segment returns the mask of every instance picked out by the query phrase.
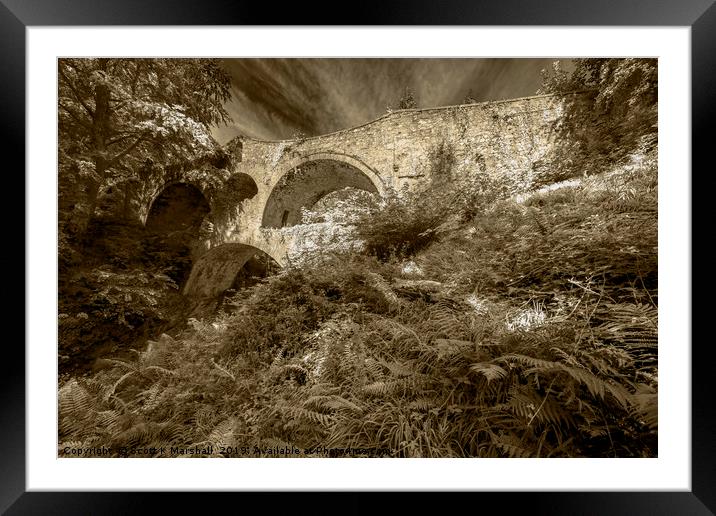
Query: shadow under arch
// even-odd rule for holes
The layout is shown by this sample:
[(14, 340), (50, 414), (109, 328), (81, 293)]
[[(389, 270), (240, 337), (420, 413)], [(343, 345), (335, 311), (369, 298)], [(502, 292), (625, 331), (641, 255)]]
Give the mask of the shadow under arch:
[[(227, 243), (212, 248), (198, 259), (192, 269), (183, 291), (184, 296), (195, 298), (216, 298), (220, 296), (227, 290), (240, 284), (246, 278), (242, 278), (242, 272), (246, 276), (251, 274), (264, 275), (271, 269), (278, 268), (278, 262), (266, 252), (251, 245), (239, 243)], [(265, 264), (266, 270), (262, 273), (261, 268)]]
[(258, 192), (258, 187), (253, 177), (248, 174), (241, 172), (235, 172), (225, 182), (222, 188), (217, 191), (216, 195), (218, 204), (230, 204), (237, 205), (241, 203), (245, 200), (253, 198)]
[(301, 221), (301, 208), (310, 208), (326, 195), (344, 188), (356, 188), (381, 196), (385, 195), (385, 187), (379, 175), (364, 163), (356, 158), (345, 154), (329, 153), (318, 153), (295, 160), (289, 164), (273, 188), (265, 206), (262, 219), (262, 227), (277, 228), (295, 225)]
[(204, 218), (210, 213), (211, 209), (209, 201), (202, 191), (196, 186), (182, 181), (176, 181), (165, 185), (157, 192), (148, 209), (144, 226), (149, 230), (159, 232), (167, 232), (181, 230), (193, 230), (198, 231)]

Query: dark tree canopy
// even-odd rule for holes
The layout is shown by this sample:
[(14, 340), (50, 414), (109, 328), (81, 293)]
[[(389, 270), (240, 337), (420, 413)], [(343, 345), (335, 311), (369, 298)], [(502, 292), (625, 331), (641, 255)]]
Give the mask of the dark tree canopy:
[(172, 164), (194, 159), (216, 152), (218, 148), (209, 131), (211, 125), (228, 122), (229, 116), (223, 106), (230, 97), (230, 77), (215, 59), (134, 59), (96, 58), (86, 59), (68, 58), (58, 60), (59, 98), (58, 102), (60, 195), (60, 210), (68, 205), (75, 213), (79, 210), (85, 223), (94, 213), (100, 188), (138, 180), (147, 163)]

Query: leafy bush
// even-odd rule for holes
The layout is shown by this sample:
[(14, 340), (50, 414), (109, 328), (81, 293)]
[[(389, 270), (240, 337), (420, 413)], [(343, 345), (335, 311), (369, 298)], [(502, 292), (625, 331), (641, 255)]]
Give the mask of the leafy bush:
[(235, 308), (235, 316), (228, 321), (228, 337), (219, 353), (221, 357), (252, 356), (253, 363), (266, 365), (272, 361), (275, 353), (279, 352), (285, 356), (294, 356), (304, 349), (307, 335), (316, 330), (325, 321), (346, 305), (355, 305), (368, 312), (385, 313), (391, 310), (390, 302), (381, 287), (385, 282), (379, 271), (385, 276), (389, 276), (394, 267), (380, 264), (373, 259), (357, 255), (343, 255), (309, 269), (291, 268), (278, 275), (268, 278), (248, 291), (243, 291), (227, 303)]
[(440, 201), (449, 203), (453, 200), (449, 192), (432, 189), (418, 193), (405, 193), (401, 196), (394, 195), (384, 200), (357, 224), (357, 234), (365, 243), (366, 251), (384, 261), (394, 256), (401, 258), (411, 256), (435, 240), (440, 226), (447, 222), (451, 214)]
[(557, 126), (560, 145), (555, 163), (556, 169), (551, 179), (555, 181), (589, 172), (594, 173), (603, 171), (614, 163), (627, 158), (636, 151), (647, 152), (656, 149), (657, 133), (658, 89), (657, 85), (658, 73), (657, 59), (631, 58), (618, 58), (602, 59), (587, 58), (574, 60), (575, 68), (570, 74), (562, 70), (558, 60), (550, 73), (543, 69), (543, 83), (539, 93), (567, 93), (587, 90), (592, 92), (585, 101), (584, 96), (567, 97), (564, 115)]
[(253, 296), (242, 306), (241, 299), (237, 299), (236, 303), (239, 307), (236, 317), (229, 322), (230, 340), (222, 347), (221, 355), (231, 357), (243, 354), (252, 358), (253, 363), (261, 364), (270, 359), (271, 355), (280, 350), (294, 352), (301, 346), (304, 334), (314, 330), (330, 309), (323, 297), (319, 293), (317, 288), (306, 281), (305, 274), (299, 270), (292, 270), (282, 274), (269, 278), (266, 286), (260, 285), (252, 289)]
[(113, 218), (97, 218), (92, 220), (81, 237), (64, 235), (63, 247), (76, 253), (73, 259), (65, 261), (59, 273), (59, 347), (61, 372), (89, 367), (96, 357), (109, 351), (118, 352), (137, 344), (156, 331), (167, 331), (170, 326), (183, 324), (182, 319), (189, 307), (189, 302), (180, 295), (179, 288), (186, 278), (191, 266), (189, 245), (191, 234), (157, 235), (148, 233), (138, 224)]
[(629, 170), (609, 176), (586, 179), (580, 187), (568, 187), (534, 195), (523, 204), (504, 200), (475, 218), (467, 230), (453, 234), (422, 255), (420, 265), (428, 276), (456, 286), (461, 292), (473, 292), (530, 296), (532, 291), (547, 293), (578, 288), (577, 284), (595, 283), (616, 300), (635, 295), (657, 297), (657, 172), (652, 162), (635, 171)]
[(376, 318), (330, 347), (325, 374), (302, 399), (301, 408), (316, 406), (316, 394), (332, 395), (333, 404), (318, 405), (326, 418), (326, 446), (341, 448), (391, 449), (393, 456), (421, 457), (578, 456), (649, 456), (655, 453), (655, 407), (642, 410), (643, 394), (655, 395), (655, 387), (645, 382), (633, 382), (636, 358), (628, 352), (593, 338), (579, 339), (585, 328), (579, 319), (552, 323), (525, 331), (506, 331), (498, 309), (489, 320), (468, 311), (469, 307), (451, 298), (434, 305), (419, 309), (400, 320)]
[(179, 295), (176, 284), (166, 275), (139, 269), (116, 272), (105, 266), (84, 272), (76, 272), (69, 280), (69, 286), (63, 287), (59, 318), (59, 347), (61, 371), (74, 367), (84, 367), (91, 364), (97, 356), (108, 351), (117, 352), (132, 345), (159, 329), (166, 329), (168, 324), (176, 324), (187, 308), (187, 301)]
[(441, 233), (455, 228), (456, 224), (472, 217), (493, 200), (505, 195), (505, 190), (484, 173), (455, 178), (454, 173), (455, 156), (452, 148), (443, 142), (430, 152), (430, 181), (427, 187), (390, 194), (379, 203), (369, 207), (356, 223), (358, 236), (364, 241), (366, 252), (384, 261), (394, 257), (402, 259), (413, 255), (437, 240)]

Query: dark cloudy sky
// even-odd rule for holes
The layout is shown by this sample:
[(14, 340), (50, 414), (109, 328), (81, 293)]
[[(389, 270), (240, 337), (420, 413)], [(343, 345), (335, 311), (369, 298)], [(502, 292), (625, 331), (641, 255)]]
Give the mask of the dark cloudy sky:
[(299, 132), (309, 136), (323, 134), (368, 122), (384, 114), (388, 106), (396, 106), (406, 87), (413, 89), (419, 108), (460, 104), (468, 93), (478, 101), (512, 98), (534, 95), (541, 84), (540, 69), (551, 67), (553, 59), (378, 59), (359, 58), (311, 59), (289, 59), (224, 59), (223, 63), (232, 76), (233, 99), (226, 107), (233, 119), (233, 124), (215, 129), (214, 134), (221, 145), (239, 134), (262, 139), (285, 139)]

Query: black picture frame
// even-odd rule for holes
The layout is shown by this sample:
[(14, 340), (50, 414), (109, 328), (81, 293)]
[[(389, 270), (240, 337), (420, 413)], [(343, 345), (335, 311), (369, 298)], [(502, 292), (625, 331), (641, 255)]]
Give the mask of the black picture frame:
[[(342, 14), (343, 7), (323, 11), (324, 18), (303, 2), (278, 7), (268, 2), (161, 0), (0, 0), (0, 69), (4, 73), (0, 85), (5, 135), (0, 142), (6, 156), (17, 156), (25, 146), (25, 31), (28, 26), (135, 25), (456, 25), (691, 26), (692, 44), (692, 163), (707, 164), (716, 88), (716, 9), (713, 0), (557, 0), (546, 3), (529, 0), (467, 1), (361, 2)], [(504, 507), (541, 514), (713, 514), (716, 509), (716, 430), (711, 380), (710, 339), (693, 340), (682, 345), (692, 345), (692, 490), (688, 492), (571, 492), (471, 493), (480, 497), (480, 506), (494, 498)], [(1, 377), (3, 398), (0, 467), (0, 509), (8, 514), (125, 514), (148, 510), (147, 498), (161, 497), (163, 511), (200, 507), (206, 511), (206, 500), (194, 493), (132, 493), (26, 492), (25, 387), (25, 351), (6, 344), (6, 358), (11, 364)], [(212, 502), (247, 503), (258, 503), (267, 508), (266, 494), (212, 493)], [(323, 497), (317, 507), (305, 499), (309, 493), (293, 493), (290, 501), (292, 509), (307, 503), (309, 512), (335, 512)], [(373, 495), (355, 494), (343, 505), (362, 513), (374, 506)], [(710, 220), (707, 200), (700, 204), (692, 195), (692, 220)], [(706, 307), (693, 303), (692, 321), (709, 319)], [(414, 493), (403, 508), (426, 505), (422, 496)], [(671, 171), (693, 181), (697, 176), (691, 171)], [(695, 241), (692, 250), (692, 267), (698, 265), (694, 246), (709, 244)], [(698, 190), (692, 182), (692, 194), (706, 191), (705, 184)], [(23, 152), (16, 169), (25, 170)], [(708, 292), (710, 278), (698, 285)], [(33, 273), (25, 264), (25, 277)]]

